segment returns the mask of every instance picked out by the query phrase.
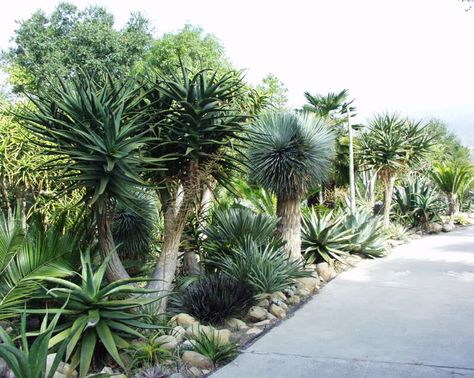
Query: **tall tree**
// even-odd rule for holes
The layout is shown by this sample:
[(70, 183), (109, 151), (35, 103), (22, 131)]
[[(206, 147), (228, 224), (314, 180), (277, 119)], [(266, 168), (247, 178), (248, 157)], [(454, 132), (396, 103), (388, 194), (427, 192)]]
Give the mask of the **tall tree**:
[(3, 62), (8, 72), (15, 91), (32, 90), (47, 87), (59, 77), (68, 77), (77, 71), (77, 67), (96, 73), (98, 78), (105, 71), (118, 75), (126, 74), (136, 62), (140, 60), (151, 42), (151, 34), (148, 22), (143, 16), (137, 13), (131, 15), (130, 19), (122, 29), (118, 30), (114, 29), (114, 16), (101, 6), (90, 6), (83, 10), (79, 10), (76, 6), (66, 2), (61, 2), (49, 16), (39, 9), (28, 19), (20, 22), (13, 38), (14, 45), (7, 51), (3, 51)]
[(436, 139), (436, 134), (429, 133), (427, 128), (419, 122), (415, 122), (411, 120), (402, 118), (395, 114), (376, 115), (370, 122), (367, 129), (360, 135), (358, 149), (360, 159), (367, 168), (371, 168), (375, 170), (381, 180), (384, 190), (384, 226), (388, 227), (390, 223), (390, 214), (394, 187), (397, 177), (407, 169), (415, 167), (429, 155)]
[(288, 104), (288, 90), (284, 83), (276, 76), (273, 74), (267, 74), (262, 80), (256, 87), (256, 90), (260, 92), (263, 95), (268, 97), (268, 101), (274, 109), (279, 109), (281, 110), (286, 108)]
[(320, 119), (310, 114), (297, 114), (290, 112), (265, 113), (256, 120), (252, 130), (251, 141), (248, 147), (248, 155), (251, 166), (250, 176), (255, 182), (276, 195), (277, 199), (277, 215), (280, 219), (279, 230), (282, 237), (286, 242), (285, 249), (292, 260), (301, 259), (301, 213), (300, 204), (303, 197), (311, 188), (319, 184), (326, 179), (330, 171), (333, 156), (335, 135)]

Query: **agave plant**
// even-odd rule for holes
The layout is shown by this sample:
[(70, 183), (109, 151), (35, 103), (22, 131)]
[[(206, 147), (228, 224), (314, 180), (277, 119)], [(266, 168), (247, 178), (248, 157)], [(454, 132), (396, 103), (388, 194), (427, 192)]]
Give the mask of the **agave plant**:
[(24, 307), (25, 302), (36, 293), (46, 278), (55, 277), (65, 277), (73, 274), (75, 263), (78, 259), (79, 246), (82, 234), (78, 227), (62, 232), (62, 224), (55, 224), (45, 228), (38, 223), (31, 224), (25, 232), (22, 228), (19, 221), (14, 217), (7, 219), (0, 213), (0, 319), (15, 316), (18, 310)]
[(350, 238), (347, 248), (351, 253), (358, 253), (373, 257), (381, 257), (385, 255), (386, 251), (385, 243), (387, 238), (385, 230), (381, 219), (377, 216), (372, 216), (368, 211), (362, 210), (357, 210), (356, 212), (347, 214), (345, 217), (343, 224), (345, 230), (351, 230), (353, 234), (352, 238)]
[(329, 212), (324, 215), (313, 209), (303, 216), (302, 239), (302, 245), (303, 255), (308, 263), (316, 263), (325, 262), (332, 264), (334, 259), (342, 261), (342, 257), (348, 255), (347, 246), (354, 237), (354, 231), (350, 229), (343, 229), (342, 224), (345, 217), (334, 218), (333, 212)]
[(39, 334), (30, 346), (27, 338), (26, 315), (24, 311), (21, 318), (21, 348), (18, 348), (14, 340), (0, 326), (0, 338), (3, 343), (0, 343), (0, 357), (4, 359), (7, 365), (12, 371), (15, 378), (52, 378), (56, 371), (66, 350), (67, 343), (63, 343), (59, 348), (48, 372), (46, 373), (48, 352), (48, 346), (59, 319), (61, 314), (60, 310), (47, 325), (47, 316), (44, 317)]
[(301, 259), (301, 240), (300, 236), (301, 222), (301, 211), (300, 204), (303, 197), (311, 189), (320, 184), (327, 178), (330, 172), (334, 148), (335, 135), (322, 120), (310, 114), (297, 114), (289, 112), (265, 114), (256, 120), (248, 149), (248, 156), (251, 163), (250, 177), (259, 185), (277, 197), (277, 214), (280, 219), (278, 230), (285, 242), (285, 252), (293, 259)]
[[(82, 271), (79, 284), (59, 278), (45, 278), (45, 281), (58, 286), (47, 291), (47, 299), (53, 300), (65, 308), (61, 312), (67, 317), (61, 325), (59, 333), (52, 337), (49, 343), (50, 349), (67, 338), (71, 338), (67, 345), (66, 360), (71, 359), (71, 364), (74, 368), (80, 364), (80, 378), (85, 377), (89, 369), (97, 343), (101, 342), (111, 357), (124, 369), (125, 365), (120, 356), (118, 350), (129, 345), (125, 338), (136, 337), (144, 337), (136, 328), (157, 328), (154, 326), (140, 321), (142, 314), (129, 311), (156, 301), (156, 298), (135, 297), (137, 295), (150, 294), (149, 290), (138, 288), (134, 283), (150, 281), (149, 279), (139, 278), (123, 279), (104, 285), (104, 276), (111, 256), (107, 256), (94, 274), (89, 252), (81, 256)], [(53, 313), (61, 310), (55, 309), (46, 310), (29, 310), (29, 313)]]
[(458, 197), (462, 197), (465, 192), (471, 187), (474, 180), (474, 171), (471, 165), (463, 165), (456, 163), (438, 164), (433, 167), (432, 178), (442, 192), (446, 195), (448, 202), (448, 215), (453, 216), (456, 212), (459, 206)]
[(304, 270), (302, 261), (291, 260), (281, 247), (270, 245), (262, 246), (258, 244), (250, 238), (246, 238), (244, 244), (235, 248), (231, 254), (215, 254), (205, 259), (204, 264), (215, 268), (220, 272), (240, 281), (247, 283), (253, 290), (254, 294), (269, 293), (286, 289), (295, 283), (295, 279), (303, 277), (307, 277), (311, 276), (311, 272)]
[(204, 356), (208, 358), (216, 365), (228, 362), (232, 360), (237, 356), (238, 352), (238, 345), (230, 342), (226, 343), (222, 343), (222, 342), (214, 333), (210, 336), (201, 330), (196, 336), (192, 338), (193, 350)]

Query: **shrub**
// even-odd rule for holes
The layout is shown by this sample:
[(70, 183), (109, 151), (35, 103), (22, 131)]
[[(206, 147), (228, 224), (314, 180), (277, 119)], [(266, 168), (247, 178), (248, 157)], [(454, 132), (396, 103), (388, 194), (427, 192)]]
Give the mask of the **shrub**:
[(343, 221), (343, 217), (333, 220), (333, 211), (323, 215), (313, 209), (303, 216), (302, 239), (302, 244), (303, 256), (308, 263), (315, 263), (326, 262), (332, 264), (334, 259), (342, 261), (341, 257), (348, 255), (346, 248), (350, 241), (354, 236), (351, 229), (344, 230), (341, 226)]
[(387, 236), (392, 239), (404, 241), (407, 240), (408, 236), (408, 230), (404, 225), (397, 223), (392, 223), (387, 230)]
[(130, 364), (131, 366), (150, 367), (164, 362), (171, 359), (173, 355), (171, 351), (167, 349), (162, 348), (163, 343), (156, 340), (162, 334), (157, 333), (150, 338), (146, 338), (133, 343), (127, 348), (127, 354), (129, 354), (131, 358)]
[(294, 284), (296, 278), (309, 277), (311, 273), (303, 270), (303, 265), (301, 261), (293, 261), (289, 259), (283, 248), (270, 245), (264, 246), (259, 245), (249, 238), (245, 238), (244, 245), (237, 248), (230, 253), (222, 254), (217, 254), (204, 260), (205, 265), (209, 265), (216, 268), (221, 272), (240, 281), (246, 282), (250, 286), (255, 294), (270, 293), (287, 289)]
[(134, 375), (134, 378), (166, 378), (170, 375), (164, 372), (163, 372), (160, 366), (154, 366), (145, 369), (138, 373)]
[(470, 223), (468, 217), (464, 214), (456, 214), (453, 219), (454, 223), (460, 225), (469, 225)]
[(235, 358), (238, 352), (238, 346), (233, 343), (223, 343), (215, 336), (209, 336), (204, 332), (200, 332), (196, 337), (192, 338), (193, 346), (193, 350), (209, 358), (215, 365), (225, 363), (230, 361)]
[(201, 321), (216, 324), (222, 323), (227, 319), (231, 317), (239, 317), (245, 314), (254, 303), (253, 293), (251, 288), (245, 283), (234, 278), (220, 274), (212, 274), (201, 277), (190, 284), (170, 299), (169, 304), (169, 309), (175, 312), (184, 312), (192, 315)]
[(385, 255), (386, 251), (385, 243), (387, 238), (381, 218), (377, 216), (373, 216), (368, 212), (364, 210), (357, 210), (355, 213), (346, 215), (343, 225), (345, 230), (350, 230), (353, 232), (353, 236), (349, 241), (347, 248), (351, 253), (358, 253), (373, 257), (380, 257)]
[[(89, 253), (81, 255), (82, 272), (79, 276), (81, 281), (79, 285), (60, 278), (44, 278), (49, 282), (59, 287), (47, 291), (47, 299), (55, 301), (64, 307), (63, 314), (68, 315), (61, 327), (61, 332), (57, 333), (51, 340), (49, 346), (53, 347), (67, 338), (71, 337), (67, 345), (66, 361), (72, 356), (71, 364), (74, 369), (80, 363), (80, 378), (85, 377), (90, 367), (96, 344), (102, 343), (110, 356), (123, 368), (126, 368), (117, 349), (127, 347), (128, 343), (124, 338), (135, 337), (144, 337), (136, 328), (157, 328), (139, 320), (143, 315), (127, 311), (154, 302), (156, 298), (151, 299), (132, 297), (128, 297), (132, 294), (148, 294), (150, 290), (140, 289), (132, 284), (150, 280), (137, 278), (119, 280), (104, 286), (103, 282), (110, 256), (106, 258), (94, 274)], [(48, 310), (29, 310), (30, 313), (52, 313), (59, 310), (50, 309)]]

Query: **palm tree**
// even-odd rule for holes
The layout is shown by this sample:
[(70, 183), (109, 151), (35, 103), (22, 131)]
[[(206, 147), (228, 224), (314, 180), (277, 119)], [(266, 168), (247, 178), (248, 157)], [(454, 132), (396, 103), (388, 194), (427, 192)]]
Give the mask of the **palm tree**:
[[(229, 172), (238, 167), (238, 154), (228, 153), (238, 147), (242, 136), (244, 118), (239, 112), (235, 100), (239, 95), (243, 83), (241, 75), (232, 71), (225, 73), (218, 77), (216, 72), (205, 70), (193, 74), (182, 65), (180, 75), (173, 73), (166, 75), (158, 74), (156, 81), (148, 88), (147, 95), (150, 100), (150, 124), (156, 125), (151, 132), (159, 132), (159, 138), (152, 134), (148, 146), (151, 155), (158, 158), (168, 154), (174, 158), (165, 162), (165, 170), (151, 172), (149, 178), (156, 186), (164, 218), (164, 233), (159, 260), (151, 277), (158, 280), (150, 283), (149, 288), (166, 292), (171, 289), (177, 266), (179, 249), (184, 228), (192, 211), (201, 197), (203, 188), (211, 177), (225, 186), (230, 184)], [(163, 299), (160, 308), (163, 312), (167, 304)]]
[(267, 113), (256, 120), (250, 137), (251, 141), (248, 150), (248, 155), (251, 166), (251, 178), (259, 185), (276, 195), (277, 199), (277, 215), (280, 219), (279, 226), (279, 233), (286, 242), (286, 250), (291, 259), (301, 259), (301, 215), (300, 202), (308, 190), (319, 184), (328, 177), (331, 167), (331, 162), (334, 152), (334, 134), (321, 119), (309, 114), (297, 114), (290, 112)]
[(136, 188), (145, 184), (140, 176), (144, 163), (153, 166), (158, 160), (141, 156), (147, 140), (143, 135), (144, 122), (142, 114), (135, 111), (142, 98), (135, 82), (117, 80), (108, 74), (100, 83), (93, 80), (87, 73), (81, 72), (70, 80), (59, 80), (60, 86), (30, 97), (35, 106), (34, 108), (27, 107), (20, 116), (26, 123), (26, 127), (42, 140), (46, 153), (53, 157), (46, 167), (61, 173), (62, 179), (68, 183), (67, 190), (83, 190), (83, 205), (91, 206), (95, 213), (100, 251), (103, 256), (113, 254), (106, 274), (110, 281), (129, 277), (116, 252), (112, 231), (115, 204), (117, 200), (131, 208), (135, 208)]
[(401, 118), (396, 114), (376, 115), (370, 122), (366, 131), (360, 135), (358, 150), (360, 158), (363, 165), (376, 171), (384, 189), (384, 227), (388, 227), (390, 223), (390, 215), (393, 193), (395, 182), (399, 174), (417, 165), (426, 157), (434, 143), (435, 135), (430, 135), (420, 123)]
[(472, 167), (470, 165), (466, 165), (454, 162), (455, 163), (438, 164), (433, 167), (432, 175), (431, 176), (434, 181), (442, 192), (446, 195), (448, 202), (448, 214), (451, 218), (457, 212), (458, 206), (458, 197), (463, 195), (467, 189), (469, 189), (474, 181), (474, 175)]

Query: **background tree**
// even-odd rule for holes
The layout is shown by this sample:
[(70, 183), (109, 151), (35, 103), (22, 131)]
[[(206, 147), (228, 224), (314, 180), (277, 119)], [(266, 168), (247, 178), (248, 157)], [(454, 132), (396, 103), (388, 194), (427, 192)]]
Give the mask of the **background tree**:
[(7, 51), (3, 51), (3, 61), (15, 91), (35, 90), (48, 85), (58, 77), (67, 77), (74, 73), (77, 66), (87, 70), (91, 73), (95, 72), (98, 78), (105, 71), (118, 75), (122, 75), (128, 73), (133, 65), (141, 58), (151, 42), (151, 32), (148, 21), (141, 15), (137, 13), (131, 15), (130, 19), (122, 29), (118, 30), (114, 29), (114, 16), (101, 6), (91, 6), (81, 10), (68, 2), (61, 2), (49, 16), (39, 9), (28, 19), (20, 22), (13, 38), (14, 45)]
[(442, 121), (438, 119), (431, 119), (428, 124), (427, 127), (430, 133), (437, 135), (437, 141), (433, 147), (432, 159), (437, 162), (457, 162), (461, 164), (470, 164), (472, 161), (471, 152), (469, 148), (462, 144), (458, 137), (456, 135), (449, 131), (448, 126)]
[(268, 74), (262, 79), (261, 83), (257, 84), (256, 89), (260, 94), (266, 96), (269, 102), (273, 108), (282, 110), (286, 108), (288, 104), (288, 90), (284, 83), (276, 76), (272, 74)]
[(376, 171), (384, 189), (384, 225), (387, 229), (390, 223), (390, 215), (394, 185), (397, 178), (400, 174), (408, 169), (416, 166), (428, 156), (436, 139), (436, 135), (429, 133), (427, 128), (419, 123), (406, 119), (400, 117), (396, 114), (376, 115), (370, 122), (367, 129), (360, 135), (358, 150), (363, 165)]
[(309, 189), (319, 184), (326, 179), (330, 171), (334, 148), (334, 133), (318, 118), (309, 114), (297, 114), (289, 112), (266, 113), (256, 120), (252, 130), (251, 140), (248, 147), (248, 155), (251, 166), (250, 176), (255, 182), (276, 195), (277, 199), (277, 215), (280, 219), (279, 231), (286, 244), (285, 248), (291, 259), (301, 259), (301, 215), (300, 202)]

